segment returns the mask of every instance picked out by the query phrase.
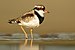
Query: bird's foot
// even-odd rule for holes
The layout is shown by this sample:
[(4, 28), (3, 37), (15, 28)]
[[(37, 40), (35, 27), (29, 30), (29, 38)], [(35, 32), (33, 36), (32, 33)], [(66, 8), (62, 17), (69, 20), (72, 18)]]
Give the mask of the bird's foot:
[(27, 37), (24, 38), (27, 39), (28, 39), (28, 35)]
[(27, 37), (24, 39), (29, 39)]

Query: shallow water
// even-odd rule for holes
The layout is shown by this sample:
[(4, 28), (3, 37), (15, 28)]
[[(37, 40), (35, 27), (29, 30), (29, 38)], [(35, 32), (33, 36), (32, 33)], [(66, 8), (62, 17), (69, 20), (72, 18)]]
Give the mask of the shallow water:
[(29, 33), (28, 35), (28, 39), (25, 39), (24, 34), (16, 33), (14, 34), (10, 34), (12, 35), (7, 34), (9, 35), (5, 34), (0, 34), (0, 50), (75, 50), (75, 33), (68, 34), (66, 33), (62, 33), (50, 34), (42, 35), (34, 34), (34, 38), (32, 39), (31, 40)]
[(19, 40), (18, 39), (14, 40), (10, 39), (12, 40), (7, 39), (5, 40), (0, 40), (0, 50), (75, 50), (75, 41), (74, 40), (70, 41), (66, 40), (50, 40), (52, 41), (47, 40), (43, 41), (45, 40), (35, 40), (31, 39)]

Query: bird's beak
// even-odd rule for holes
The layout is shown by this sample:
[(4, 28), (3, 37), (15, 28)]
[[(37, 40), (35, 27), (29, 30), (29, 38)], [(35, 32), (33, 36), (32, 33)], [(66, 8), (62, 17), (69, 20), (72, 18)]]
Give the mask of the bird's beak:
[(45, 10), (43, 11), (46, 13), (51, 13), (49, 11)]

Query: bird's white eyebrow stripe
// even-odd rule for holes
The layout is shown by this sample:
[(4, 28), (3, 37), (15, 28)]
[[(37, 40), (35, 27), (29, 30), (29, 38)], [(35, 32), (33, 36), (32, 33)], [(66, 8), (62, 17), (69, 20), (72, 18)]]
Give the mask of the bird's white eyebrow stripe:
[(43, 6), (34, 6), (39, 8)]

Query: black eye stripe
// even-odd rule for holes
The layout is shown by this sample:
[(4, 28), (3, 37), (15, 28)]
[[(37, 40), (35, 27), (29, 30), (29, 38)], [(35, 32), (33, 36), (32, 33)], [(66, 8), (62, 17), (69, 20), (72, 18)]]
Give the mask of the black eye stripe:
[(45, 10), (45, 6), (44, 8), (38, 8), (36, 7), (33, 9), (42, 10), (44, 11)]

